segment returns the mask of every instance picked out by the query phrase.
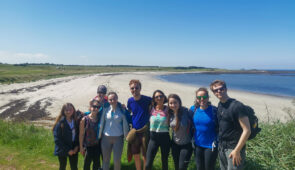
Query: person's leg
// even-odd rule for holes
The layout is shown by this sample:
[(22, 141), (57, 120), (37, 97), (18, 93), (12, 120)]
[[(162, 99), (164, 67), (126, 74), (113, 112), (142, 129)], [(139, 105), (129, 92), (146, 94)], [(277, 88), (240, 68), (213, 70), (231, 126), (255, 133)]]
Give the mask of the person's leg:
[(181, 146), (180, 154), (178, 155), (180, 155), (179, 158), (179, 169), (182, 170), (186, 170), (190, 161), (190, 160), (192, 153), (192, 147), (190, 142), (189, 144), (188, 144)]
[(93, 153), (92, 154), (93, 150), (93, 147), (86, 147), (85, 155), (84, 160), (84, 168), (82, 169), (86, 170), (90, 170), (90, 166), (93, 159), (92, 157)]
[(136, 168), (136, 170), (141, 170), (141, 163), (140, 154), (135, 154), (133, 155)]
[(175, 144), (172, 140), (171, 143), (172, 141), (171, 147), (173, 160), (174, 162), (175, 170), (178, 170), (179, 168), (179, 161), (180, 149), (177, 144)]
[(117, 136), (119, 137), (114, 137), (113, 151), (114, 169), (115, 170), (120, 170), (121, 168), (121, 159), (124, 143), (123, 136)]
[(100, 167), (100, 147), (98, 144), (94, 146), (93, 149), (92, 162), (93, 160), (93, 170), (98, 170)]
[(103, 159), (102, 149), (101, 140), (102, 139), (99, 139), (98, 144), (99, 148), (98, 149), (98, 157), (99, 155), (98, 164), (99, 169), (101, 167), (101, 163)]
[(204, 148), (197, 146), (195, 146), (195, 159), (197, 170), (203, 170), (205, 169), (204, 162)]
[(225, 152), (226, 150), (227, 162), (228, 166), (228, 170), (243, 170), (244, 168), (245, 157), (246, 157), (245, 151), (245, 147), (240, 151), (241, 159), (242, 157), (241, 164), (238, 166), (233, 165), (232, 158), (229, 158), (230, 153), (234, 150), (232, 149), (226, 149)]
[(157, 152), (159, 146), (157, 142), (156, 141), (156, 135), (152, 133), (151, 136), (151, 140), (150, 138), (146, 154), (146, 160), (145, 169), (147, 170), (151, 170), (152, 168), (153, 162)]
[(140, 134), (136, 134), (136, 136), (132, 144), (131, 145), (131, 153), (133, 154), (135, 165), (137, 170), (141, 170), (141, 164), (140, 151), (142, 143), (141, 139), (141, 135)]
[(218, 153), (217, 149), (216, 148), (213, 152), (212, 149), (208, 148), (207, 147), (204, 151), (204, 157), (205, 169), (208, 170), (213, 170), (215, 169), (215, 165)]
[(102, 164), (103, 170), (109, 170), (111, 156), (112, 150), (112, 145), (113, 145), (110, 139), (112, 137), (104, 136), (103, 136), (101, 140), (101, 146), (102, 146), (104, 147), (101, 147), (103, 156), (103, 162)]
[(59, 164), (60, 165), (59, 170), (66, 170), (67, 160), (67, 156), (58, 156)]
[(227, 163), (227, 159), (225, 151), (225, 149), (224, 149), (220, 146), (219, 145), (218, 152), (219, 159), (220, 169), (223, 170), (227, 170), (228, 165)]
[(160, 139), (159, 144), (160, 142), (161, 151), (162, 167), (163, 170), (168, 170), (168, 159), (170, 148), (170, 140), (169, 133), (165, 133), (160, 135), (162, 136)]
[(71, 170), (78, 170), (78, 153), (75, 154), (71, 156), (69, 156), (69, 159)]

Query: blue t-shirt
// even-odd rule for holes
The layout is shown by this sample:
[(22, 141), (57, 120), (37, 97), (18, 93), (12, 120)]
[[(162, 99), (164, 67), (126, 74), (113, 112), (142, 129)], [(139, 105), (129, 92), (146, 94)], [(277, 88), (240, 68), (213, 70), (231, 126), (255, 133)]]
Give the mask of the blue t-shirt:
[(149, 120), (150, 115), (149, 112), (149, 107), (151, 103), (151, 98), (147, 96), (141, 95), (141, 96), (140, 100), (136, 101), (133, 97), (129, 98), (127, 103), (127, 107), (129, 111), (132, 111), (132, 122), (133, 128), (138, 129), (142, 128)]
[[(212, 148), (212, 144), (215, 139), (216, 141), (217, 133), (216, 135), (216, 130), (217, 116), (215, 107), (212, 107), (211, 105), (205, 110), (198, 108), (196, 110), (193, 117), (193, 121), (195, 129), (194, 139), (196, 145), (205, 148)], [(195, 108), (195, 106), (193, 106), (189, 109), (194, 112)]]

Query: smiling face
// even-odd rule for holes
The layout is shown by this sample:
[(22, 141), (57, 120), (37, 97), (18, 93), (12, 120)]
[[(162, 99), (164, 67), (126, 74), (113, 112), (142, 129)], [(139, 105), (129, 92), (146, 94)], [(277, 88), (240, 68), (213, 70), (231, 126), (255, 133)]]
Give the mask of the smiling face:
[(219, 100), (223, 100), (227, 98), (227, 90), (225, 86), (224, 88), (224, 86), (220, 84), (217, 84), (213, 86), (212, 89), (212, 90), (214, 94)]
[(74, 113), (74, 108), (71, 106), (67, 106), (64, 111), (64, 113), (67, 119), (71, 119)]
[(99, 110), (101, 106), (98, 101), (93, 101), (95, 102), (91, 102), (91, 106), (90, 109), (91, 113), (98, 113)]
[(131, 83), (133, 84), (130, 84), (130, 89), (131, 93), (133, 96), (134, 97), (139, 97), (140, 95), (141, 88), (140, 88), (139, 84), (135, 83)]
[(163, 105), (164, 103), (165, 98), (164, 94), (160, 93), (161, 92), (156, 92), (153, 97), (153, 99), (157, 104), (158, 105)]
[(208, 94), (204, 91), (198, 91), (196, 95), (196, 101), (199, 103), (200, 107), (206, 108), (207, 106), (208, 108), (208, 102), (209, 98)]
[(180, 102), (175, 98), (169, 98), (168, 103), (169, 108), (175, 113), (177, 112), (180, 107)]
[(115, 106), (117, 105), (118, 99), (117, 95), (113, 94), (109, 94), (111, 95), (108, 95), (108, 101), (110, 105)]

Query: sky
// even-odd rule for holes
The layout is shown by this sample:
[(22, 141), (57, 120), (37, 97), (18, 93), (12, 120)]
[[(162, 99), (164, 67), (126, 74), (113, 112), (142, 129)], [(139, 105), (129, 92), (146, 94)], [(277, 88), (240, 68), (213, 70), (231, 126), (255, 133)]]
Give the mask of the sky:
[(20, 63), (45, 63), (91, 65), (129, 65), (152, 66), (195, 66), (234, 69), (295, 69), (295, 0), (289, 0), (176, 0), (80, 0), (0, 0), (0, 62), (13, 64)]

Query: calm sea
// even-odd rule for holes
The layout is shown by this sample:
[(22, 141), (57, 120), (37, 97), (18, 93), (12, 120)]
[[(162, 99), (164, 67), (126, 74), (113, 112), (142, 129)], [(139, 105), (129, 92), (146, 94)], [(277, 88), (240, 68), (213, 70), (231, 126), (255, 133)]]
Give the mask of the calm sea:
[(159, 76), (160, 79), (168, 81), (193, 85), (200, 85), (209, 88), (209, 84), (214, 80), (218, 79), (226, 81), (228, 88), (232, 89), (252, 92), (257, 93), (284, 96), (295, 97), (295, 72), (280, 72), (275, 73), (271, 74), (227, 74), (215, 74), (195, 73), (175, 74), (163, 75)]

